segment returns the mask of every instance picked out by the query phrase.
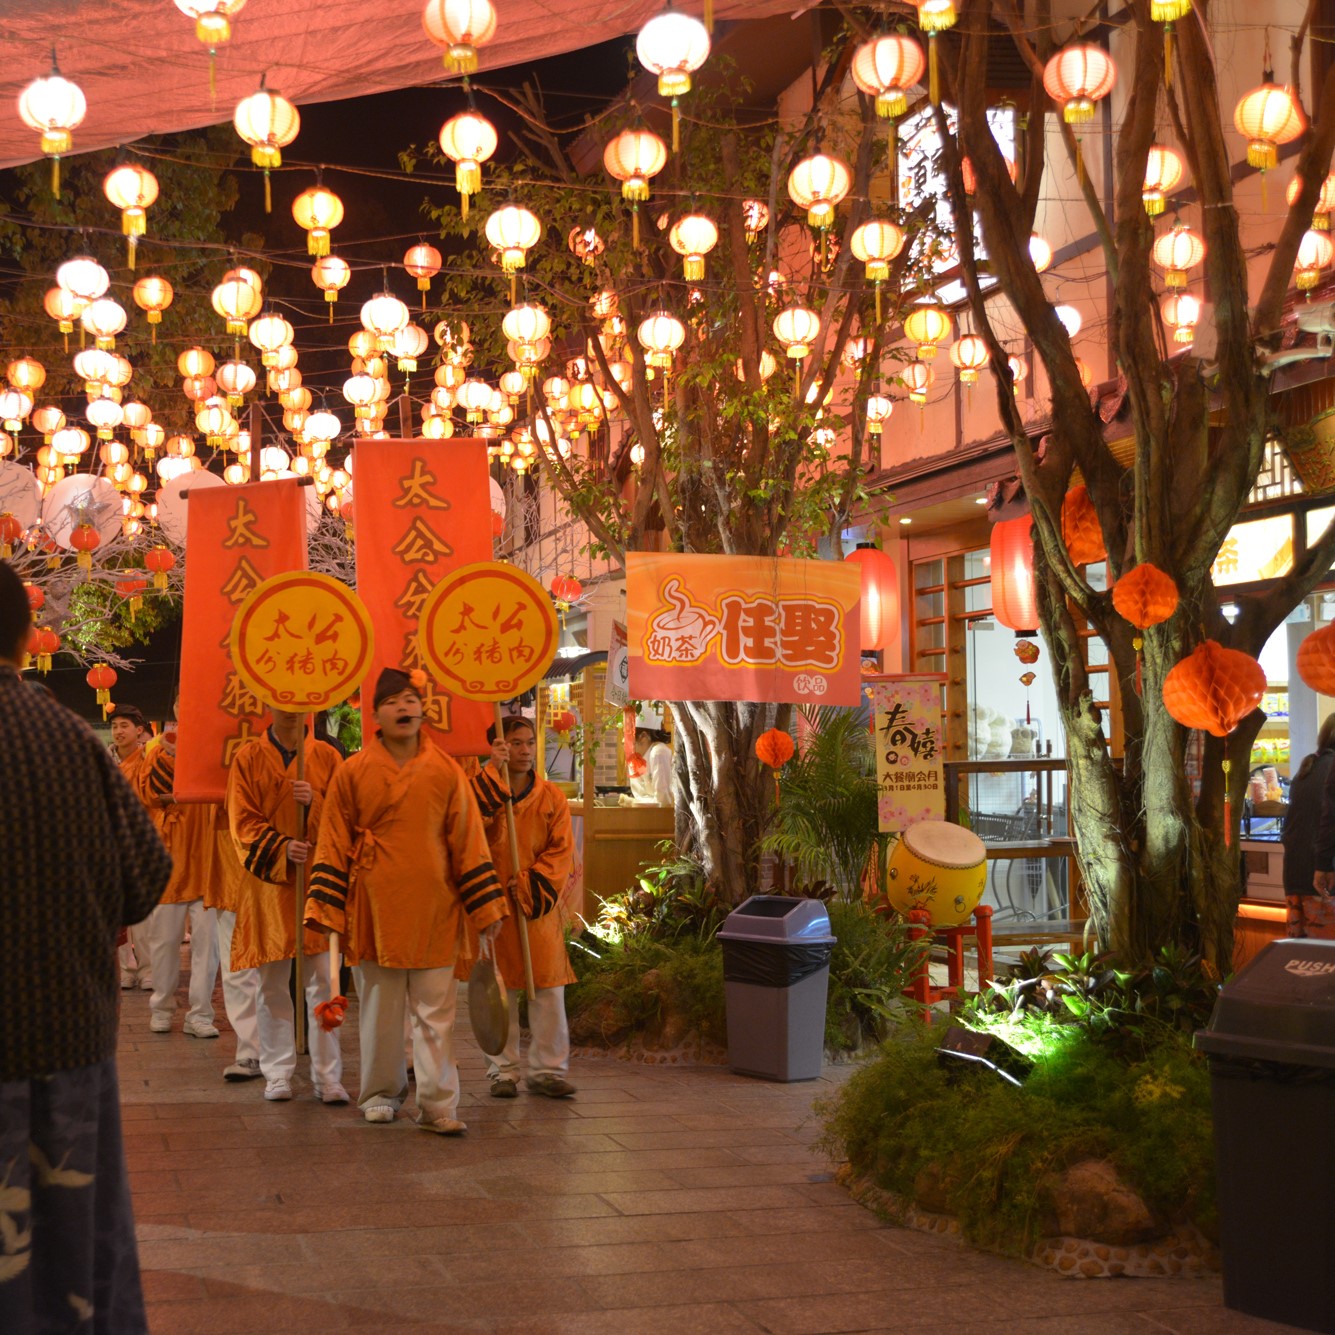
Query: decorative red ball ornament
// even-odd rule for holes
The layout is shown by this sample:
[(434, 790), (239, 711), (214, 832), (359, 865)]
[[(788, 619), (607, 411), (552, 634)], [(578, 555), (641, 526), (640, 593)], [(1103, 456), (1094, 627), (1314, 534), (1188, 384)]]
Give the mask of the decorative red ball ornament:
[(1326, 695), (1335, 695), (1335, 623), (1309, 634), (1299, 648), (1296, 659), (1296, 669), (1301, 679), (1313, 690)]
[(1061, 517), (1063, 540), (1073, 564), (1079, 566), (1094, 564), (1106, 560), (1107, 551), (1097, 514), (1086, 487), (1081, 485), (1068, 490), (1064, 498)]
[(92, 553), (101, 544), (101, 538), (96, 528), (87, 523), (79, 523), (70, 534), (70, 547), (78, 553), (77, 565), (86, 572), (92, 569)]
[(151, 549), (145, 556), (145, 567), (153, 572), (153, 584), (155, 589), (160, 592), (166, 591), (168, 587), (168, 573), (177, 565), (177, 557), (166, 547), (160, 544)]
[(583, 585), (577, 578), (567, 575), (559, 575), (553, 578), (551, 585), (551, 594), (558, 602), (568, 606), (578, 601), (583, 595)]
[(777, 729), (769, 729), (760, 736), (755, 745), (756, 755), (764, 764), (775, 770), (779, 769), (791, 759), (795, 750), (793, 739), (787, 732)]
[(96, 691), (97, 703), (101, 705), (104, 721), (109, 711), (110, 691), (115, 685), (118, 678), (116, 671), (107, 664), (97, 664), (88, 671), (85, 678), (88, 685)]
[(1132, 625), (1142, 630), (1168, 620), (1176, 610), (1179, 602), (1178, 588), (1171, 577), (1150, 562), (1142, 562), (1117, 580), (1112, 591), (1112, 602), (1117, 612)]

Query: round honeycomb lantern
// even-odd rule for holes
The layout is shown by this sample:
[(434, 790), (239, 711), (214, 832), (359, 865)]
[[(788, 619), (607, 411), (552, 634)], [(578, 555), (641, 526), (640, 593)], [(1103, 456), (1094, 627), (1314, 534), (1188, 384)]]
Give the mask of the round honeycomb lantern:
[(1296, 664), (1298, 675), (1311, 689), (1321, 694), (1335, 696), (1335, 624), (1327, 626), (1307, 636), (1298, 649)]
[(1229, 649), (1213, 640), (1203, 640), (1193, 652), (1170, 669), (1163, 686), (1163, 701), (1170, 715), (1184, 727), (1206, 731), (1217, 737), (1225, 737), (1234, 731), (1244, 717), (1260, 705), (1267, 683), (1264, 672), (1256, 659), (1242, 652)]
[(1113, 586), (1112, 601), (1117, 612), (1132, 625), (1142, 630), (1168, 620), (1177, 609), (1179, 598), (1177, 586), (1171, 577), (1152, 563), (1142, 562), (1122, 576)]
[(1073, 564), (1080, 566), (1095, 564), (1106, 560), (1107, 552), (1097, 513), (1085, 486), (1081, 485), (1068, 490), (1064, 499), (1061, 514), (1063, 540)]

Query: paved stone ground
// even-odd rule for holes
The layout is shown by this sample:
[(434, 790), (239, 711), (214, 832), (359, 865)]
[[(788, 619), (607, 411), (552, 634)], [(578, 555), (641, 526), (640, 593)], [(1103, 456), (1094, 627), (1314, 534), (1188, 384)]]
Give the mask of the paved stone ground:
[[(446, 1139), (421, 1132), (403, 1118), (389, 1127), (364, 1124), (356, 1110), (317, 1105), (301, 1064), (294, 1102), (266, 1104), (259, 1081), (229, 1086), (220, 1075), (234, 1048), (217, 999), (223, 1038), (204, 1042), (180, 1034), (160, 1035), (147, 1032), (147, 994), (124, 994), (119, 1071), (141, 1259), (153, 1335), (269, 1335), (408, 1326), (428, 1331), (610, 1335), (855, 1332), (913, 1332), (917, 1335), (1249, 1335), (1289, 1329), (1224, 1310), (1218, 1280), (1072, 1281), (939, 1238), (884, 1226), (831, 1180), (831, 1166), (809, 1148), (818, 1132), (811, 1103), (835, 1090), (842, 1072), (832, 1067), (820, 1082), (783, 1086), (737, 1077), (717, 1067), (661, 1068), (598, 1059), (577, 1063), (575, 1100), (491, 1100), (465, 1019), (460, 1032), (465, 1139)], [(348, 1086), (356, 1092), (355, 1007), (344, 1029)]]

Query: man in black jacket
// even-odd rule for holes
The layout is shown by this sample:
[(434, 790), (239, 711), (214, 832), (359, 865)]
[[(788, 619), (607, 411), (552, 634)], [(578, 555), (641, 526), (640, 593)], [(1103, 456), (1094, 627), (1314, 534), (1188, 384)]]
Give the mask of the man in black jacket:
[(10, 1335), (78, 1327), (80, 1320), (117, 1335), (146, 1331), (120, 1125), (115, 1053), (119, 991), (115, 944), (119, 930), (144, 919), (160, 898), (171, 872), (170, 858), (117, 764), (82, 721), (20, 677), (31, 620), (26, 591), (12, 568), (0, 561), (0, 983), (0, 1330)]

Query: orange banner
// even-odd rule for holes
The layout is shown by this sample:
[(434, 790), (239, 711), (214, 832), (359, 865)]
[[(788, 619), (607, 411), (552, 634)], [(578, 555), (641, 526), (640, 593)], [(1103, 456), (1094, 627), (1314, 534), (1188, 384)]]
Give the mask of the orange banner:
[(632, 553), (627, 556), (629, 695), (638, 700), (743, 700), (856, 706), (860, 700), (860, 570), (856, 563), (700, 555)]
[(248, 595), (271, 575), (306, 568), (306, 494), (296, 479), (280, 479), (232, 487), (200, 488), (189, 492), (178, 741), (174, 794), (178, 802), (221, 801), (225, 794), (228, 766), (237, 747), (262, 733), (268, 717), (267, 708), (243, 682), (229, 655), (233, 616)]
[[(418, 643), (418, 624), (426, 599), (438, 583), (457, 568), (492, 559), (492, 525), (486, 445), (483, 440), (453, 439), (441, 442), (365, 440), (355, 444), (353, 455), (357, 591), (370, 611), (375, 633), (375, 650), (363, 698), (363, 735), (369, 739), (376, 729), (370, 700), (375, 681), (383, 667), (420, 668), (432, 676)], [(491, 703), (456, 696), (438, 681), (430, 680), (425, 692), (424, 731), (449, 755), (482, 755), (489, 751), (485, 733), (495, 714)]]

